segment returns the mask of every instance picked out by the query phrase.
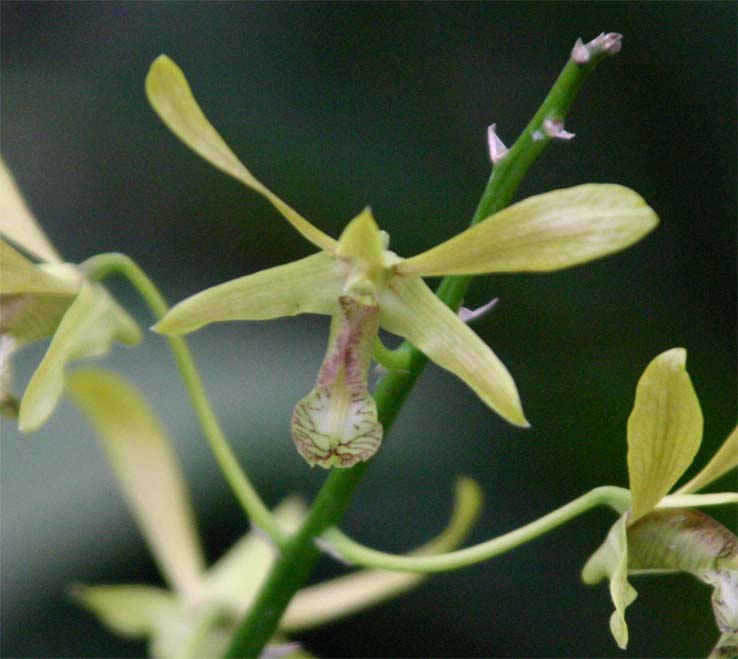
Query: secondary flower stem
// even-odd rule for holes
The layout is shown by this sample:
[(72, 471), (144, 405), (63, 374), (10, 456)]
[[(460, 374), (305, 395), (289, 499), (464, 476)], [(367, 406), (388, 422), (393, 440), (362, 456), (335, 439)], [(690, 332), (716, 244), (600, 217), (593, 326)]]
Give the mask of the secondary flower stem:
[[(280, 546), (284, 543), (287, 535), (274, 519), (239, 464), (212, 409), (192, 356), (184, 340), (180, 337), (167, 337), (176, 362), (204, 434), (216, 459), (237, 499), (253, 524), (265, 532)], [(161, 319), (169, 308), (161, 293), (139, 266), (126, 255), (118, 253), (96, 255), (85, 262), (82, 266), (92, 279), (100, 280), (111, 274), (123, 275), (141, 296), (157, 320)]]
[[(311, 573), (319, 555), (314, 540), (327, 529), (338, 524), (368, 464), (364, 462), (350, 469), (334, 469), (329, 475), (314, 502), (300, 530), (285, 543), (279, 560), (275, 562), (260, 592), (236, 631), (225, 658), (259, 657), (267, 643), (274, 635), (286, 606)], [(561, 122), (586, 77), (607, 54), (615, 54), (600, 48), (588, 49), (585, 62), (570, 59), (529, 125), (504, 157), (497, 162), (472, 221), (473, 225), (508, 205), (524, 175), (552, 138), (545, 129), (546, 119)], [(374, 392), (379, 421), (383, 426), (386, 438), (391, 425), (427, 362), (426, 356), (410, 345), (407, 371), (392, 371), (381, 379)], [(472, 277), (444, 277), (436, 294), (453, 310), (459, 309)]]
[(597, 506), (606, 505), (611, 507), (621, 514), (630, 505), (630, 492), (626, 489), (613, 486), (603, 486), (594, 489), (561, 507), (530, 523), (496, 538), (459, 550), (433, 556), (403, 556), (377, 551), (359, 544), (346, 536), (336, 528), (329, 529), (321, 536), (341, 558), (351, 563), (363, 566), (403, 572), (431, 573), (459, 569), (498, 556), (538, 537), (550, 531)]

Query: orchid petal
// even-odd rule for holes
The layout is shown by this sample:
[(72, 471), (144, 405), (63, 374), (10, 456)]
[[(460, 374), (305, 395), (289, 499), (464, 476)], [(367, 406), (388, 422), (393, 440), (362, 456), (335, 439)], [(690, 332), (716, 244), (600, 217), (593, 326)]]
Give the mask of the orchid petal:
[(341, 235), (335, 254), (336, 258), (342, 259), (351, 264), (349, 273), (344, 284), (344, 292), (366, 305), (376, 305), (380, 294), (386, 287), (392, 272), (385, 264), (385, 252), (382, 242), (382, 235), (374, 219), (370, 209), (366, 209), (349, 223)]
[(397, 273), (424, 276), (532, 271), (536, 272), (556, 270), (580, 264), (624, 249), (639, 240), (656, 226), (658, 218), (641, 197), (628, 188), (611, 184), (587, 184), (530, 197), (495, 214), (434, 248), (406, 260), (397, 266)]
[(0, 158), (0, 234), (8, 238), (31, 254), (46, 262), (61, 262), (61, 258), (46, 237), (28, 208), (4, 160)]
[[(219, 560), (205, 575), (202, 584), (202, 592), (207, 599), (224, 603), (231, 609), (241, 615), (246, 611), (267, 575), (276, 556), (277, 548), (259, 534), (251, 532), (245, 535), (232, 547)], [(289, 532), (295, 531), (305, 516), (307, 511), (305, 504), (301, 498), (294, 496), (282, 502), (274, 511), (274, 515), (282, 528)]]
[(64, 368), (70, 360), (103, 355), (114, 340), (130, 344), (140, 341), (140, 329), (128, 315), (99, 284), (85, 283), (77, 297), (65, 313), (43, 359), (30, 380), (21, 404), (19, 416), (19, 428), (26, 433), (34, 430), (44, 423), (53, 410), (62, 391), (64, 380)]
[(53, 273), (28, 259), (0, 238), (0, 294), (4, 295), (37, 294), (51, 294), (73, 296), (77, 294), (81, 285), (82, 278), (71, 273), (71, 269), (67, 269), (64, 276)]
[(699, 448), (702, 436), (703, 420), (699, 402), (686, 369), (686, 350), (676, 347), (659, 355), (650, 362), (638, 382), (634, 406), (628, 421), (628, 452), (627, 457), (629, 478), (632, 495), (632, 523), (653, 509), (690, 465)]
[(378, 308), (364, 305), (347, 296), (339, 298), (342, 310), (333, 316), (328, 351), (321, 366), (316, 384), (312, 391), (296, 405), (292, 417), (292, 437), (298, 451), (311, 466), (348, 468), (373, 456), (381, 444), (383, 429), (377, 418), (376, 404), (368, 391), (367, 376), (372, 350), (378, 334), (379, 322)]
[(146, 92), (150, 103), (164, 123), (188, 146), (199, 155), (216, 167), (266, 197), (281, 214), (309, 241), (321, 249), (332, 251), (337, 242), (309, 222), (256, 179), (234, 154), (206, 117), (199, 106), (181, 69), (167, 55), (160, 55), (152, 64), (145, 83)]
[(609, 587), (612, 600), (615, 606), (615, 610), (610, 619), (610, 626), (611, 632), (619, 647), (625, 650), (628, 642), (628, 630), (625, 618), (625, 609), (633, 602), (637, 595), (635, 590), (628, 581), (628, 547), (626, 529), (627, 516), (623, 514), (611, 529), (604, 543), (590, 558), (585, 565), (582, 572), (582, 578), (585, 583), (590, 585), (595, 584), (605, 578), (609, 578)]
[(738, 464), (738, 425), (731, 433), (717, 452), (704, 468), (687, 483), (677, 490), (674, 494), (685, 494), (698, 491), (702, 489), (721, 476), (725, 473), (735, 468)]
[(103, 624), (120, 635), (132, 638), (143, 638), (153, 633), (163, 622), (175, 616), (178, 609), (177, 599), (174, 595), (163, 589), (140, 585), (106, 585), (93, 587), (77, 586), (72, 588), (71, 595), (79, 603), (99, 618)]
[(175, 456), (165, 432), (139, 392), (126, 382), (109, 372), (91, 368), (76, 371), (67, 377), (67, 387), (74, 401), (88, 417), (95, 428), (118, 480), (127, 503), (140, 528), (166, 580), (180, 593), (190, 593), (197, 587), (204, 565), (186, 485)]
[(509, 422), (519, 426), (528, 426), (514, 381), (506, 368), (487, 345), (453, 312), (435, 296), (428, 286), (418, 277), (396, 277), (381, 298), (381, 326), (391, 332), (406, 338), (435, 362), (459, 377), (489, 406)]
[(328, 254), (321, 252), (294, 262), (268, 269), (209, 288), (188, 298), (174, 306), (153, 329), (160, 333), (177, 335), (191, 332), (207, 324), (218, 321), (239, 320), (263, 320), (306, 313), (313, 313), (331, 315), (338, 309), (338, 298), (341, 294), (343, 279), (333, 258)]
[(668, 495), (659, 501), (657, 509), (664, 508), (701, 507), (724, 505), (729, 504), (738, 503), (738, 493), (734, 492), (722, 492), (718, 493), (698, 494), (681, 494), (677, 493)]
[(680, 570), (700, 576), (706, 572), (724, 569), (738, 570), (738, 538), (724, 526), (700, 511), (692, 509), (666, 509), (653, 511), (629, 526), (627, 530), (629, 570)]
[[(280, 630), (289, 633), (310, 629), (347, 616), (403, 593), (425, 580), (429, 575), (420, 573), (400, 573), (374, 569), (360, 571), (299, 590), (289, 606), (280, 624)], [(472, 479), (460, 478), (456, 486), (454, 508), (448, 526), (437, 538), (415, 551), (412, 555), (430, 555), (449, 551), (461, 544), (479, 515), (482, 499), (480, 487)]]

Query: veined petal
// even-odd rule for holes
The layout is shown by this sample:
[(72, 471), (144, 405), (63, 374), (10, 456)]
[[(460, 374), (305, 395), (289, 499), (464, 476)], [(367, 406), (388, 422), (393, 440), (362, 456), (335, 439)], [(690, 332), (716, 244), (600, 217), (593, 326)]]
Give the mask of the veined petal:
[(140, 394), (132, 386), (110, 372), (91, 368), (78, 370), (67, 377), (67, 387), (74, 401), (87, 416), (96, 430), (117, 478), (128, 507), (136, 520), (166, 580), (181, 594), (193, 593), (197, 589), (204, 566), (202, 551), (195, 528), (194, 519), (184, 479), (166, 433)]
[(338, 306), (337, 300), (341, 294), (344, 276), (340, 271), (340, 266), (331, 255), (321, 252), (294, 262), (268, 269), (209, 288), (175, 305), (153, 329), (164, 334), (176, 335), (188, 333), (212, 322), (232, 320), (264, 320), (303, 313), (334, 314)]
[(61, 258), (46, 237), (29, 210), (4, 160), (0, 158), (0, 234), (5, 236), (33, 255), (46, 262), (61, 262)]
[(100, 284), (85, 283), (76, 299), (65, 313), (43, 359), (31, 378), (22, 400), (19, 415), (19, 428), (25, 432), (33, 431), (44, 423), (53, 410), (62, 391), (64, 380), (64, 369), (69, 361), (104, 354), (114, 340), (132, 344), (140, 340), (141, 332), (137, 325)]
[(680, 347), (661, 354), (651, 361), (638, 382), (634, 406), (628, 421), (628, 452), (627, 457), (629, 478), (632, 495), (632, 523), (653, 509), (690, 465), (699, 448), (702, 436), (703, 420), (699, 402), (686, 369), (686, 351)]
[(627, 530), (629, 561), (629, 570), (678, 570), (692, 573), (699, 577), (706, 572), (724, 569), (738, 570), (738, 538), (725, 527), (701, 511), (690, 509), (657, 509), (630, 525)]
[(378, 308), (364, 305), (347, 296), (340, 297), (341, 310), (333, 316), (328, 351), (321, 366), (315, 387), (294, 409), (291, 428), (293, 440), (299, 452), (311, 466), (347, 468), (373, 457), (382, 441), (383, 429), (377, 418), (376, 405), (367, 388), (367, 372), (374, 343), (377, 337), (379, 322)]
[(121, 635), (132, 638), (143, 638), (148, 636), (165, 621), (176, 616), (178, 607), (177, 600), (173, 594), (163, 589), (140, 585), (106, 585), (93, 587), (81, 586), (74, 586), (71, 593), (75, 600), (99, 618), (101, 622), (113, 631)]
[(530, 197), (495, 214), (434, 248), (406, 260), (397, 266), (397, 273), (425, 276), (456, 274), (475, 274), (530, 271), (535, 272), (557, 270), (589, 261), (624, 249), (639, 240), (656, 226), (658, 218), (642, 198), (630, 189), (615, 184), (587, 184)]
[(454, 313), (440, 301), (419, 277), (395, 277), (381, 299), (381, 326), (391, 332), (406, 338), (435, 362), (459, 377), (488, 405), (509, 422), (524, 427), (529, 425), (524, 415), (515, 383), (506, 368), (487, 345)]
[(81, 289), (82, 277), (74, 277), (71, 273), (64, 276), (53, 274), (28, 259), (12, 247), (4, 240), (0, 239), (0, 295), (13, 295), (30, 293), (51, 294), (74, 296)]
[[(205, 599), (222, 603), (239, 616), (247, 610), (267, 575), (275, 559), (277, 550), (263, 537), (253, 531), (246, 534), (222, 556), (216, 564), (206, 572), (202, 584), (202, 593)], [(283, 528), (289, 532), (295, 531), (305, 516), (307, 511), (304, 501), (299, 497), (293, 496), (282, 502), (274, 511), (274, 516)]]
[(676, 491), (675, 494), (685, 494), (699, 491), (724, 474), (734, 468), (738, 465), (738, 425), (731, 433), (717, 452), (704, 468), (687, 483)]
[(609, 578), (609, 587), (612, 600), (615, 606), (615, 610), (610, 619), (610, 630), (620, 649), (626, 649), (628, 641), (628, 630), (625, 618), (625, 609), (633, 602), (637, 595), (635, 590), (628, 581), (628, 548), (626, 530), (627, 515), (622, 515), (611, 529), (605, 542), (590, 558), (585, 565), (582, 572), (582, 578), (585, 583), (590, 585), (595, 584), (605, 578)]
[(188, 146), (208, 162), (266, 197), (283, 216), (310, 242), (322, 249), (332, 252), (337, 242), (313, 225), (257, 180), (235, 155), (205, 116), (193, 95), (190, 87), (181, 69), (166, 55), (160, 55), (152, 64), (145, 83), (146, 92), (151, 105), (166, 125)]

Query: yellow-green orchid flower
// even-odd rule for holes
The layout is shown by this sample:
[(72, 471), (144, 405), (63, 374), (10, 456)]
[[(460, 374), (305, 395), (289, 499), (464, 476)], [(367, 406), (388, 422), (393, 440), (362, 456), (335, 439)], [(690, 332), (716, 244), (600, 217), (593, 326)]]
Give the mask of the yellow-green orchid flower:
[[(164, 659), (179, 659), (221, 656), (236, 625), (251, 605), (279, 550), (261, 534), (248, 533), (211, 567), (206, 568), (184, 480), (166, 434), (138, 392), (117, 375), (90, 367), (70, 373), (66, 384), (72, 399), (89, 418), (96, 429), (125, 498), (170, 589), (145, 585), (76, 586), (72, 595), (113, 631), (129, 638), (148, 639), (151, 656)], [(422, 581), (424, 576), (372, 570), (363, 570), (300, 590), (291, 603), (279, 627), (280, 634), (296, 633), (335, 620), (409, 590)], [(437, 553), (459, 546), (479, 513), (481, 498), (478, 486), (463, 478), (458, 487), (455, 511), (446, 532), (423, 548), (423, 553)], [(275, 518), (287, 533), (296, 530), (306, 511), (300, 498), (290, 497), (274, 510)]]
[[(141, 332), (137, 325), (100, 284), (87, 281), (79, 269), (62, 261), (41, 230), (25, 204), (5, 164), (0, 159), (0, 407), (5, 413), (18, 414), (19, 429), (30, 432), (42, 425), (52, 412), (62, 391), (65, 365), (71, 360), (102, 355), (114, 340), (131, 344), (140, 340)], [(11, 359), (14, 352), (25, 344), (53, 335), (49, 349), (30, 380), (19, 407), (11, 392)], [(33, 261), (12, 246), (11, 242), (38, 261)]]
[(350, 222), (337, 241), (319, 230), (257, 180), (232, 152), (200, 109), (180, 68), (163, 54), (155, 60), (145, 82), (149, 101), (166, 125), (188, 146), (213, 165), (264, 196), (310, 242), (321, 250), (315, 255), (210, 288), (176, 305), (154, 329), (167, 334), (184, 334), (211, 322), (229, 320), (261, 320), (304, 313), (326, 314), (332, 318), (329, 346), (313, 391), (296, 405), (292, 421), (292, 435), (299, 451), (311, 465), (349, 467), (374, 455), (381, 441), (383, 430), (378, 422), (375, 404), (367, 389), (367, 370), (379, 327), (410, 341), (432, 360), (464, 380), (486, 404), (514, 425), (528, 426), (515, 384), (506, 367), (477, 335), (434, 295), (421, 278), (426, 276), (549, 271), (576, 265), (623, 249), (640, 239), (657, 225), (657, 216), (635, 192), (617, 185), (585, 185), (531, 197), (500, 212), (430, 250), (405, 260), (388, 250), (388, 235), (379, 229), (368, 207)]
[(731, 625), (733, 634), (738, 634), (738, 541), (732, 533), (703, 513), (684, 508), (738, 502), (738, 495), (734, 492), (698, 495), (694, 493), (738, 465), (738, 428), (734, 430), (714, 457), (697, 475), (673, 494), (667, 494), (690, 465), (699, 448), (702, 438), (703, 420), (699, 402), (686, 369), (686, 351), (676, 347), (659, 355), (650, 363), (639, 380), (633, 409), (628, 422), (628, 467), (631, 495), (631, 508), (623, 514), (609, 532), (606, 540), (585, 565), (582, 576), (585, 583), (594, 584), (605, 578), (610, 579), (610, 592), (615, 608), (610, 620), (611, 631), (618, 645), (624, 649), (629, 641), (624, 609), (635, 599), (637, 593), (628, 580), (628, 572), (675, 570), (691, 572), (716, 587), (713, 603), (720, 600), (723, 607), (720, 614), (726, 621), (720, 628), (724, 634)]

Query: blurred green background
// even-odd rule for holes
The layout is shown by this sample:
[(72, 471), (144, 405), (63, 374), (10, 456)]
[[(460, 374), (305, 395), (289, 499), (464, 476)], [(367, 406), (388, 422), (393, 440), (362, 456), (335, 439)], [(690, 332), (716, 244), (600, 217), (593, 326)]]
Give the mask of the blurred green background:
[[(736, 422), (736, 3), (428, 3), (401, 4), (14, 2), (2, 1), (2, 150), (31, 206), (62, 255), (73, 263), (112, 249), (130, 254), (174, 301), (218, 282), (306, 255), (312, 250), (263, 200), (194, 156), (163, 127), (143, 97), (143, 80), (150, 62), (164, 51), (182, 66), (208, 116), (255, 175), (333, 236), (368, 203), (400, 255), (415, 254), (465, 228), (489, 174), (485, 130), (494, 121), (508, 145), (525, 125), (562, 67), (576, 38), (613, 30), (625, 34), (623, 51), (589, 78), (566, 123), (577, 139), (550, 146), (523, 184), (518, 197), (590, 181), (632, 186), (657, 210), (662, 222), (657, 231), (626, 253), (557, 274), (481, 277), (473, 283), (467, 306), (500, 297), (497, 309), (475, 326), (515, 376), (533, 429), (517, 430), (490, 413), (463, 384), (434, 366), (428, 368), (362, 483), (343, 527), (372, 546), (403, 552), (438, 531), (446, 521), (454, 477), (466, 473), (483, 484), (487, 506), (472, 540), (481, 540), (520, 525), (599, 484), (625, 485), (625, 427), (638, 377), (653, 356), (676, 345), (689, 349), (689, 368), (705, 414), (705, 438), (695, 465), (704, 464)], [(686, 575), (638, 580), (639, 599), (628, 610), (632, 641), (627, 652), (619, 653), (608, 632), (608, 589), (584, 587), (579, 569), (614, 521), (610, 513), (598, 510), (528, 546), (481, 566), (436, 577), (408, 596), (303, 637), (308, 649), (322, 656), (662, 656), (706, 656), (717, 636), (706, 587)], [(66, 599), (69, 583), (121, 583), (159, 580), (141, 538), (125, 510), (91, 431), (75, 409), (64, 402), (48, 425), (31, 437), (20, 436), (5, 422), (2, 440), (2, 655), (8, 657), (142, 656), (143, 646), (114, 638)], [(326, 345), (327, 318), (306, 317), (270, 322), (214, 325), (192, 336), (191, 344), (224, 426), (269, 504), (294, 491), (314, 495), (326, 474), (308, 469), (292, 447), (288, 429), (291, 407), (310, 389)], [(151, 334), (139, 350), (116, 349), (107, 363), (137, 382), (160, 412), (184, 460), (209, 556), (213, 560), (245, 530), (244, 521), (207, 451), (163, 340)], [(18, 392), (45, 349), (35, 345), (17, 359)], [(118, 281), (110, 286), (147, 327), (151, 322), (140, 302)], [(346, 570), (325, 560), (317, 578)], [(716, 516), (735, 529), (734, 512), (722, 509)], [(718, 486), (736, 486), (728, 476)]]

